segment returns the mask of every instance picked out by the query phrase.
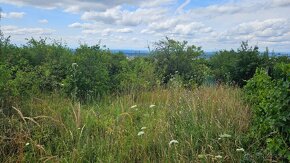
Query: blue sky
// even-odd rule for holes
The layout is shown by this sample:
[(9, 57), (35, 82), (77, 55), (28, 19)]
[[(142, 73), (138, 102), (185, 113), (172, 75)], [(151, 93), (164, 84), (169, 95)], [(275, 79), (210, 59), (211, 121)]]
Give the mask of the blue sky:
[(112, 49), (145, 49), (150, 45), (166, 36), (180, 41), (185, 40), (192, 44), (200, 46), (207, 51), (216, 51), (222, 49), (234, 49), (238, 48), (241, 42), (248, 40), (251, 45), (258, 45), (262, 51), (267, 47), (271, 50), (282, 52), (290, 52), (290, 0), (178, 0), (116, 0), (112, 1), (108, 0), (48, 0), (44, 1), (40, 0), (0, 0), (0, 6), (2, 9), (1, 29), (5, 36), (11, 35), (12, 42), (19, 44), (25, 44), (25, 38), (45, 38), (45, 37), (63, 41), (69, 46), (73, 48), (84, 43), (91, 45), (100, 43)]

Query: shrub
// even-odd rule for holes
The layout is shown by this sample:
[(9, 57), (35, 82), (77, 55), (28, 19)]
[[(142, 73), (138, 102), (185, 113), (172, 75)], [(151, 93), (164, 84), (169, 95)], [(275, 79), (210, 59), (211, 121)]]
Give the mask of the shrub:
[(284, 64), (283, 66), (279, 65), (285, 69), (277, 69), (277, 73), (282, 74), (287, 75), (287, 77), (278, 76), (279, 78), (274, 79), (269, 76), (266, 71), (262, 69), (258, 69), (255, 74), (253, 78), (248, 81), (244, 89), (245, 89), (247, 96), (247, 100), (252, 104), (253, 108), (253, 126), (252, 131), (255, 136), (257, 136), (260, 141), (260, 145), (263, 147), (278, 159), (290, 161), (290, 145), (290, 112), (289, 108), (290, 104), (290, 82), (289, 77), (290, 64)]
[(222, 82), (227, 83), (236, 84), (241, 87), (245, 85), (247, 80), (251, 79), (253, 76), (255, 72), (256, 68), (269, 66), (270, 65), (266, 64), (269, 58), (268, 57), (267, 53), (262, 55), (261, 56), (256, 45), (254, 48), (249, 46), (247, 42), (242, 42), (240, 47), (237, 51), (231, 50), (230, 51), (224, 50), (217, 53), (213, 56), (210, 58), (209, 63), (216, 81), (218, 82)]
[(205, 72), (207, 72), (207, 67), (204, 63), (204, 61), (201, 57), (204, 53), (201, 48), (202, 47), (197, 47), (193, 45), (186, 45), (189, 44), (185, 41), (181, 42), (170, 39), (166, 37), (166, 39), (160, 41), (155, 44), (155, 48), (152, 52), (152, 58), (156, 65), (156, 69), (155, 71), (158, 76), (161, 80), (165, 84), (169, 82), (170, 78), (178, 72), (178, 73), (182, 80), (186, 84), (191, 83), (192, 81), (199, 85), (204, 81), (205, 77)]
[(75, 63), (73, 63), (70, 71), (70, 75), (68, 75), (65, 81), (65, 86), (68, 93), (73, 93), (77, 87), (76, 96), (82, 100), (86, 100), (91, 97), (95, 97), (105, 95), (109, 90), (109, 72), (108, 70), (110, 58), (110, 53), (105, 50), (102, 50), (99, 45), (93, 46), (82, 45), (76, 50), (75, 57)]

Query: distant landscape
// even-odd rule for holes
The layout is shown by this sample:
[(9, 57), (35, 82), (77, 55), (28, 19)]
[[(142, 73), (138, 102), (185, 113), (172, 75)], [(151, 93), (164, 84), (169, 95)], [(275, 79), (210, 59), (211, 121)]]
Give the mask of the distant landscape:
[[(113, 53), (117, 53), (120, 52), (124, 54), (129, 57), (146, 56), (150, 54), (151, 53), (147, 50), (137, 50), (121, 49), (116, 49), (114, 50), (109, 50)], [(268, 54), (271, 56), (290, 56), (290, 52), (272, 52)], [(212, 56), (216, 53), (218, 52), (204, 52), (204, 57), (208, 58)]]

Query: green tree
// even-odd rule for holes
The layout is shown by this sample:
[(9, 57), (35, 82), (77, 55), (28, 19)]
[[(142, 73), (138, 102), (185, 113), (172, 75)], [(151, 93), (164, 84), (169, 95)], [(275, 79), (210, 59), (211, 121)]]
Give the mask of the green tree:
[(185, 41), (181, 42), (170, 39), (166, 37), (166, 39), (155, 43), (155, 47), (152, 53), (152, 58), (156, 65), (156, 72), (160, 79), (161, 78), (163, 83), (167, 83), (173, 75), (177, 74), (181, 76), (182, 80), (186, 83), (193, 82), (197, 84), (201, 84), (203, 82), (205, 69), (206, 67), (202, 61), (203, 59), (200, 57), (205, 53), (201, 49), (201, 47), (197, 47), (193, 45), (186, 45), (189, 44)]
[(241, 47), (237, 52), (238, 58), (236, 63), (236, 67), (233, 76), (233, 81), (237, 83), (240, 87), (241, 86), (245, 85), (247, 80), (251, 79), (255, 73), (257, 66), (258, 68), (261, 64), (261, 60), (259, 56), (259, 53), (258, 48), (256, 45), (253, 49), (253, 47), (249, 47), (248, 42), (243, 42), (241, 43)]
[[(99, 45), (92, 46), (82, 45), (76, 49), (74, 62), (75, 70), (71, 68), (71, 74), (66, 80), (66, 86), (68, 93), (72, 93), (75, 88), (73, 87), (77, 87), (77, 95), (80, 99), (85, 100), (91, 97), (95, 97), (104, 95), (108, 93), (110, 89), (109, 79), (109, 63), (111, 59), (111, 53), (107, 50), (101, 49)], [(75, 82), (76, 85), (72, 84)]]
[(228, 50), (224, 50), (218, 52), (209, 59), (209, 64), (212, 70), (213, 75), (217, 82), (222, 82), (229, 83), (233, 81), (233, 75), (235, 71), (236, 66), (238, 57), (236, 52), (234, 50), (226, 51)]

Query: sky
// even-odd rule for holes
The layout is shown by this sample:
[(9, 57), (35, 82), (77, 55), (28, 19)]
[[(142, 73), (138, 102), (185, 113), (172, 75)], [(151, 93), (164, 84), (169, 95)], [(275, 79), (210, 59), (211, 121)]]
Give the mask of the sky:
[(237, 49), (242, 41), (249, 41), (249, 44), (253, 46), (257, 45), (262, 52), (266, 47), (277, 52), (290, 52), (290, 0), (0, 0), (0, 6), (2, 10), (1, 17), (1, 30), (5, 36), (11, 36), (12, 42), (18, 45), (22, 45), (26, 43), (26, 38), (48, 38), (55, 39), (64, 43), (73, 48), (77, 47), (81, 44), (95, 45), (96, 44), (106, 45), (109, 49), (132, 49), (145, 50), (148, 46), (152, 47), (154, 43), (167, 37), (181, 41), (186, 40), (190, 44), (201, 46), (204, 51), (216, 51), (224, 49)]

